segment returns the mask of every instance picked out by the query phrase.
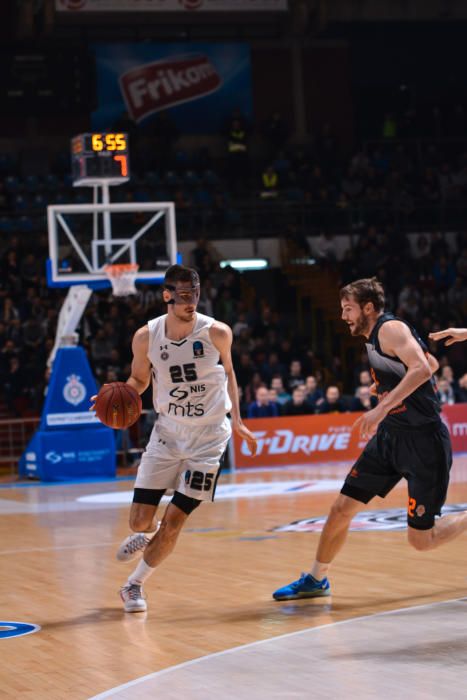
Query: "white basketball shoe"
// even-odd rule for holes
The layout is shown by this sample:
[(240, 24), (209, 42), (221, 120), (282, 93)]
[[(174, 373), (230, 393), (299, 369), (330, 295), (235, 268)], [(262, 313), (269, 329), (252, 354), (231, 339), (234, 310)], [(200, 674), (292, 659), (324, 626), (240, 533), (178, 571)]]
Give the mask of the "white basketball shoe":
[(126, 562), (132, 561), (142, 554), (149, 543), (160, 527), (160, 521), (156, 530), (154, 533), (146, 533), (142, 532), (138, 533), (134, 533), (125, 538), (117, 550), (116, 557), (119, 561)]
[(137, 583), (128, 583), (120, 589), (120, 596), (124, 604), (124, 610), (131, 613), (138, 612), (145, 612), (147, 609), (147, 605), (141, 584)]

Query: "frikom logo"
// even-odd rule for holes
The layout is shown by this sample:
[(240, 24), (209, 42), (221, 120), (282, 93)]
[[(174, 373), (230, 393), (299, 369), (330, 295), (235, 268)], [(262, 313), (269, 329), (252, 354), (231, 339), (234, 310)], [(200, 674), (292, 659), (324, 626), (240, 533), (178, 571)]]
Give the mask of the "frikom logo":
[(80, 380), (80, 376), (73, 374), (67, 377), (67, 382), (63, 389), (63, 396), (66, 402), (71, 404), (75, 406), (82, 402), (86, 397), (86, 388)]
[(176, 105), (201, 98), (219, 89), (222, 84), (222, 79), (207, 56), (199, 55), (190, 55), (161, 60), (129, 70), (120, 77), (120, 86), (131, 117), (134, 121), (138, 122), (149, 115)]
[[(346, 450), (349, 446), (351, 434), (349, 427), (345, 431), (310, 435), (295, 435), (293, 431), (285, 429), (279, 429), (268, 433), (268, 431), (257, 431), (253, 433), (258, 442), (257, 455), (265, 454), (274, 455), (290, 453), (296, 454), (301, 452), (309, 456), (312, 452), (334, 450)], [(245, 441), (243, 441), (241, 447), (241, 451), (243, 455), (251, 456)]]

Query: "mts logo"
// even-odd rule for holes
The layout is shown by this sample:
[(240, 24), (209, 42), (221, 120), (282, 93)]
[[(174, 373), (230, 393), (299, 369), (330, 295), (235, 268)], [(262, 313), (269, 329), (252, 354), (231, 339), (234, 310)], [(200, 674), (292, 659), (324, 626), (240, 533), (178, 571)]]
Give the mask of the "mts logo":
[(199, 417), (204, 415), (204, 406), (202, 403), (194, 404), (189, 401), (189, 402), (184, 405), (177, 404), (173, 403), (169, 403), (168, 410), (168, 415), (173, 415), (177, 417)]

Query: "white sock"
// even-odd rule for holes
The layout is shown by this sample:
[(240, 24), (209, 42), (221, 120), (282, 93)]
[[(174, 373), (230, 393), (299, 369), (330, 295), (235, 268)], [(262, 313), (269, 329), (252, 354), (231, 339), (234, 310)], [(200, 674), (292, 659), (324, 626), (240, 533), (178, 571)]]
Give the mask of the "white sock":
[(310, 573), (315, 579), (319, 581), (326, 577), (329, 569), (330, 563), (323, 563), (316, 560), (313, 563)]
[(150, 567), (142, 558), (135, 569), (128, 578), (128, 584), (136, 583), (143, 584), (152, 574), (155, 570), (155, 567)]
[(134, 534), (139, 534), (144, 535), (147, 539), (152, 540), (152, 539), (155, 535), (157, 532), (157, 528), (156, 530), (150, 531), (142, 531)]

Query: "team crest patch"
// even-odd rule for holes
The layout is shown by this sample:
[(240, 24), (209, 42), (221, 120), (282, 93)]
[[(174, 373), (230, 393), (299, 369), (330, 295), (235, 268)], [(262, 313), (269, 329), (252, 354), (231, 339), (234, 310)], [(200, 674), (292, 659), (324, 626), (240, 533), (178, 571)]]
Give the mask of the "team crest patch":
[(416, 509), (415, 513), (416, 511), (417, 516), (421, 517), (425, 514), (426, 510), (424, 505), (419, 505)]
[(63, 389), (63, 396), (66, 402), (71, 404), (75, 406), (81, 403), (86, 397), (86, 388), (80, 380), (80, 376), (73, 374), (68, 377)]
[(204, 350), (203, 343), (200, 341), (196, 341), (194, 342), (193, 343), (193, 353), (194, 357), (203, 357), (204, 355)]
[(169, 356), (168, 352), (164, 351), (163, 351), (160, 356), (161, 360), (166, 361), (169, 357)]

